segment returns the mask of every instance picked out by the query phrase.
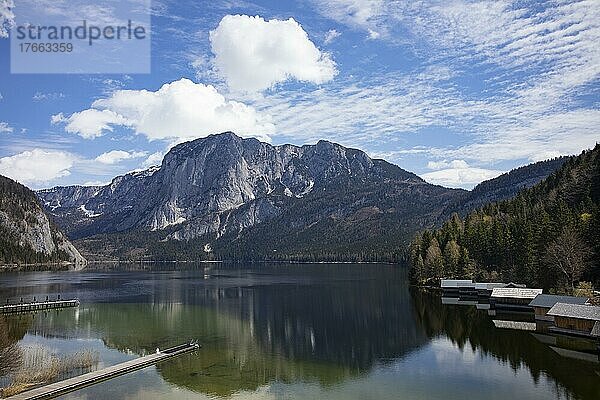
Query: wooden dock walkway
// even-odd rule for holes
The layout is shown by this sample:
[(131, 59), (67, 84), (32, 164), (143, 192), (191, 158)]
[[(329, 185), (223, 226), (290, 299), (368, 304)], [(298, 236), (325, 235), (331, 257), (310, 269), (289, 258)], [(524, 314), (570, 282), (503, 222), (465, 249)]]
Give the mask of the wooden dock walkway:
[(81, 304), (78, 299), (72, 299), (68, 300), (59, 300), (41, 301), (37, 301), (26, 303), (8, 304), (0, 306), (0, 314), (6, 314), (26, 312), (30, 312), (64, 308), (71, 307), (77, 307)]
[(24, 392), (20, 394), (6, 398), (12, 400), (33, 400), (50, 399), (100, 382), (138, 370), (168, 359), (187, 353), (195, 351), (200, 347), (197, 343), (191, 342), (192, 343), (183, 344), (169, 349), (115, 365), (96, 371), (88, 373)]

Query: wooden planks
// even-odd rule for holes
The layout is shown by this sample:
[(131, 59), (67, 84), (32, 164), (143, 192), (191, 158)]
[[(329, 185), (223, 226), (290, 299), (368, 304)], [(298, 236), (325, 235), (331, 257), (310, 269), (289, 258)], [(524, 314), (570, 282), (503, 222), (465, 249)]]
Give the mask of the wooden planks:
[(79, 300), (75, 299), (69, 300), (57, 300), (53, 301), (33, 302), (27, 303), (9, 304), (0, 306), (0, 314), (6, 314), (26, 312), (30, 312), (47, 310), (71, 307), (76, 307), (80, 304)]
[(83, 387), (88, 386), (147, 367), (170, 358), (178, 356), (182, 354), (195, 351), (201, 347), (196, 343), (192, 342), (187, 344), (183, 344), (160, 352), (156, 354), (152, 354), (92, 372), (34, 389), (22, 393), (8, 398), (11, 400), (35, 400), (50, 399), (79, 389)]

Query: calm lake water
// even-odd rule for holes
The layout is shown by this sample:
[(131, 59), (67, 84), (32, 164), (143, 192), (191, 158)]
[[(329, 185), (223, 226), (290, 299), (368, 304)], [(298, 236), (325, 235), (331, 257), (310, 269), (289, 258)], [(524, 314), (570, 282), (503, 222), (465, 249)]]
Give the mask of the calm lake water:
[(260, 265), (245, 268), (218, 264), (168, 265), (147, 270), (131, 267), (108, 270), (71, 272), (0, 273), (0, 301), (9, 298), (79, 297), (80, 308), (0, 318), (0, 346), (42, 346), (61, 356), (86, 348), (99, 352), (99, 369), (196, 338), (202, 346), (200, 351), (63, 396), (69, 399), (406, 399), (600, 399), (600, 365), (590, 352), (594, 343), (543, 334), (496, 328), (487, 311), (464, 305), (443, 305), (439, 294), (422, 292), (409, 288), (404, 267), (379, 265)]

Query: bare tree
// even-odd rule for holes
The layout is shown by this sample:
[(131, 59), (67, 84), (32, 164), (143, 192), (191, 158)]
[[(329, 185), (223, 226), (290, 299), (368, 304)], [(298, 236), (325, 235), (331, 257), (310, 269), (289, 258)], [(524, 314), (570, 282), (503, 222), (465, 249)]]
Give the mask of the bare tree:
[(591, 252), (587, 245), (584, 242), (579, 234), (575, 229), (568, 227), (562, 233), (562, 234), (551, 243), (546, 250), (546, 261), (557, 269), (564, 276), (572, 291), (575, 289), (575, 284), (581, 277), (586, 270)]

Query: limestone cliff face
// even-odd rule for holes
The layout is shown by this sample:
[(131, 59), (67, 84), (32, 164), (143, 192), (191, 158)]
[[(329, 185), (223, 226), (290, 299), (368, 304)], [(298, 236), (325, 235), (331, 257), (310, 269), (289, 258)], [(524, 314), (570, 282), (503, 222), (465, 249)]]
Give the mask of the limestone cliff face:
[(351, 182), (355, 184), (368, 181), (391, 179), (404, 185), (431, 186), (415, 175), (379, 160), (372, 160), (364, 152), (321, 140), (315, 145), (297, 146), (289, 145), (275, 146), (252, 139), (243, 139), (232, 133), (222, 133), (175, 146), (165, 157), (161, 166), (117, 177), (108, 186), (91, 188), (75, 187), (59, 187), (37, 192), (45, 205), (72, 237), (78, 238), (100, 233), (125, 231), (130, 229), (159, 230), (170, 229), (169, 239), (189, 239), (213, 233), (218, 237), (230, 232), (239, 232), (278, 216), (295, 200), (302, 199), (317, 191), (321, 191)]
[[(376, 251), (392, 254), (418, 231), (438, 225), (453, 212), (466, 212), (486, 202), (505, 198), (542, 179), (560, 164), (560, 160), (531, 166), (484, 183), (471, 192), (432, 185), (413, 174), (383, 160), (372, 159), (364, 152), (325, 141), (312, 145), (297, 146), (289, 145), (274, 146), (254, 139), (243, 139), (229, 132), (180, 144), (169, 150), (161, 165), (114, 178), (110, 185), (94, 187), (58, 187), (37, 192), (47, 211), (71, 239), (85, 238), (99, 234), (123, 234), (127, 242), (136, 250), (157, 242), (188, 241), (192, 247), (208, 246), (226, 257), (234, 258), (240, 256), (267, 258), (274, 253), (291, 255), (312, 253), (320, 257), (332, 252), (365, 254)], [(104, 247), (120, 247), (129, 245), (120, 241)], [(132, 240), (132, 231), (139, 241)]]
[(0, 263), (24, 262), (67, 261), (80, 265), (85, 264), (85, 260), (77, 250), (57, 227), (53, 225), (39, 203), (35, 193), (24, 186), (8, 178), (0, 176), (0, 240), (2, 249), (0, 255)]

